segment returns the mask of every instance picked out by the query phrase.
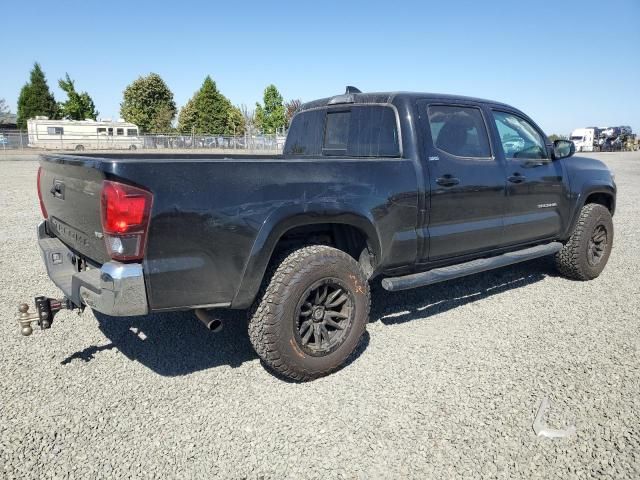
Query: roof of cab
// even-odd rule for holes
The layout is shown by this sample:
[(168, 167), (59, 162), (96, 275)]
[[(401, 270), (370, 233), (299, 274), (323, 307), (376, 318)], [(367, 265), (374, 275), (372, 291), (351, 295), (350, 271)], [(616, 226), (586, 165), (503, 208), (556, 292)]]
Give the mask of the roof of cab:
[[(387, 103), (393, 103), (397, 100), (407, 100), (432, 99), (438, 101), (466, 101), (476, 103), (480, 103), (513, 108), (509, 105), (491, 100), (466, 96), (432, 93), (410, 92), (396, 91), (398, 92), (378, 92), (356, 93), (348, 93), (320, 99), (308, 102), (303, 104), (300, 109), (302, 111), (331, 105), (350, 104)], [(350, 97), (349, 101), (342, 101), (341, 97)]]

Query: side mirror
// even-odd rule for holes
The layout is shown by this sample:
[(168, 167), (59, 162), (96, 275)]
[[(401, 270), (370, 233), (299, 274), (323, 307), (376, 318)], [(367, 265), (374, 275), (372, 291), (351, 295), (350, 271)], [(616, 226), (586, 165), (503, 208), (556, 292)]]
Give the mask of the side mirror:
[(564, 140), (560, 139), (553, 142), (553, 159), (556, 160), (572, 156), (575, 152), (575, 146), (573, 142), (569, 140)]

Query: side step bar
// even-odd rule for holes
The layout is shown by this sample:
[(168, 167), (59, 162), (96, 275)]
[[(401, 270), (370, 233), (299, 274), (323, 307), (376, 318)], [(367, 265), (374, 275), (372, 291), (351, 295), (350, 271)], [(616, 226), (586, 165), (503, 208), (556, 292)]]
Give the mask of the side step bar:
[(482, 258), (459, 264), (446, 267), (437, 268), (427, 271), (399, 277), (389, 277), (382, 280), (382, 287), (389, 291), (397, 291), (419, 287), (437, 283), (521, 262), (556, 253), (564, 246), (559, 242), (553, 242), (548, 244), (541, 245), (488, 258)]

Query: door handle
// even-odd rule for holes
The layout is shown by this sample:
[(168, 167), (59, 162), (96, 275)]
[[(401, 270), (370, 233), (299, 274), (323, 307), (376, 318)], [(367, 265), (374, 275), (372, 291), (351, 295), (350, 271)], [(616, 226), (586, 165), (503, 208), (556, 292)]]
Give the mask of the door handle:
[(447, 174), (443, 176), (436, 179), (436, 183), (441, 186), (448, 187), (450, 187), (456, 185), (460, 183), (460, 179), (456, 178), (449, 174)]
[(507, 178), (509, 182), (518, 184), (523, 182), (527, 179), (526, 178), (525, 176), (518, 172), (517, 172)]

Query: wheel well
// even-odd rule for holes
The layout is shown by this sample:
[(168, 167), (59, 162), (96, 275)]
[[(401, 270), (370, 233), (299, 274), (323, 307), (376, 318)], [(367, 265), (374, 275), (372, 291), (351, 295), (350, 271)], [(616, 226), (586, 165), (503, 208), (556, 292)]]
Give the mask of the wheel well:
[(322, 223), (295, 227), (287, 231), (279, 240), (273, 253), (272, 258), (284, 250), (288, 250), (300, 246), (315, 244), (332, 246), (348, 254), (360, 263), (367, 277), (373, 273), (374, 254), (367, 240), (366, 234), (358, 228), (348, 224), (330, 223)]
[(608, 194), (599, 192), (597, 193), (593, 193), (588, 196), (585, 202), (585, 205), (591, 203), (599, 204), (605, 206), (613, 215), (613, 210), (614, 206), (613, 201), (613, 197)]

